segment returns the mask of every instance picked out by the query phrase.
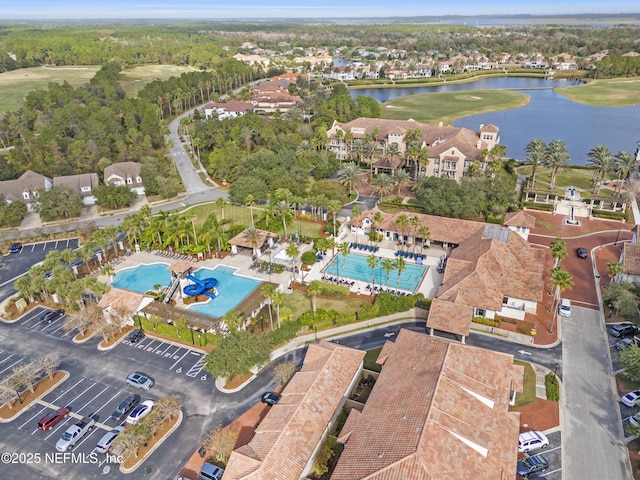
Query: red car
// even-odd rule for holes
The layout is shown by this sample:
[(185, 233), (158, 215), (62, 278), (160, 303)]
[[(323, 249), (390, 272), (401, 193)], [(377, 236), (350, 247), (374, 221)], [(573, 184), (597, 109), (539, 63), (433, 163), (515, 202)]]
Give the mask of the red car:
[(50, 412), (40, 419), (38, 423), (38, 429), (44, 431), (49, 430), (63, 419), (68, 417), (69, 411), (66, 407), (62, 407), (54, 411)]

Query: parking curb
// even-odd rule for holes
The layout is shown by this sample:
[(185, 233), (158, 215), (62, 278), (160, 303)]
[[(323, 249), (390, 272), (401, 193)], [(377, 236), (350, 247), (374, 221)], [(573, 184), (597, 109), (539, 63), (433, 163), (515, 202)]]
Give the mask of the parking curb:
[(63, 378), (54, 384), (48, 389), (36, 398), (32, 400), (29, 404), (23, 404), (21, 410), (13, 416), (7, 419), (0, 418), (0, 423), (8, 423), (14, 420), (19, 417), (22, 413), (28, 409), (33, 405), (42, 401), (41, 399), (46, 395), (52, 391), (69, 378), (70, 374), (67, 370), (58, 370), (54, 373), (62, 372), (64, 374)]
[(98, 342), (97, 349), (104, 352), (109, 351), (116, 347), (117, 346), (130, 334), (131, 330), (127, 331), (125, 331), (121, 336), (120, 338), (113, 342), (113, 344), (104, 348), (101, 344), (103, 342)]
[(124, 474), (128, 474), (132, 473), (139, 468), (150, 455), (158, 448), (163, 444), (166, 439), (170, 437), (173, 432), (180, 426), (184, 417), (182, 410), (178, 414), (178, 419), (172, 428), (161, 438), (156, 442), (152, 449), (149, 450), (144, 456), (139, 458), (137, 462), (130, 468), (124, 468), (121, 463), (119, 468), (120, 472)]

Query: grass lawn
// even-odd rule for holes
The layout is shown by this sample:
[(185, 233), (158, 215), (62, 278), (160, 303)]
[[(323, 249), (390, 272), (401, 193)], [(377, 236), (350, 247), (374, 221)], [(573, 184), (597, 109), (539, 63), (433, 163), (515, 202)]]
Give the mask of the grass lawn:
[(379, 347), (374, 349), (368, 350), (364, 358), (364, 369), (380, 372), (382, 366), (376, 363), (376, 360), (378, 357), (382, 348), (383, 347)]
[(619, 395), (623, 395), (631, 391), (640, 389), (640, 381), (633, 381), (629, 379), (621, 372), (616, 375), (616, 383)]
[(469, 115), (515, 108), (526, 105), (529, 100), (529, 96), (518, 92), (494, 90), (474, 90), (476, 91), (453, 92), (445, 92), (407, 96), (383, 103), (381, 118), (387, 119), (404, 120), (412, 118), (418, 122), (434, 125), (442, 121), (444, 125), (450, 124), (455, 120)]
[[(29, 92), (38, 89), (46, 89), (49, 82), (61, 84), (65, 81), (75, 87), (87, 84), (101, 66), (74, 66), (72, 67), (38, 67), (26, 68), (0, 73), (0, 80), (0, 114), (19, 109), (24, 99)], [(181, 72), (196, 71), (191, 67), (187, 67), (167, 65), (138, 66), (121, 73), (122, 79), (120, 83), (128, 96), (135, 97), (146, 84), (156, 79), (165, 80), (173, 76), (180, 76)]]
[[(556, 190), (560, 192), (564, 192), (564, 187), (573, 186), (579, 189), (587, 191), (592, 189), (593, 169), (577, 169), (569, 168), (564, 170), (560, 170), (556, 177)], [(536, 188), (543, 189), (547, 188), (551, 180), (551, 169), (547, 168), (538, 168), (536, 174)], [(532, 171), (532, 166), (522, 166), (517, 168), (517, 172), (522, 175), (530, 175)], [(609, 173), (606, 178), (610, 180), (616, 179), (615, 173)], [(607, 195), (603, 188), (600, 195)]]
[(555, 91), (566, 96), (570, 99), (577, 102), (591, 105), (613, 107), (633, 105), (640, 103), (640, 77), (596, 80), (587, 84), (566, 87), (556, 88)]
[[(334, 310), (343, 313), (354, 313), (362, 309), (367, 302), (357, 299), (348, 299), (346, 300), (317, 298), (317, 309)], [(311, 299), (305, 295), (302, 291), (294, 290), (292, 294), (285, 295), (284, 305), (290, 308), (293, 312), (293, 318), (297, 318), (303, 313), (312, 309)]]
[[(232, 221), (234, 224), (251, 225), (251, 210), (247, 207), (228, 204), (224, 206), (224, 218)], [(321, 225), (315, 222), (294, 220), (288, 223), (287, 229), (287, 233), (291, 234), (297, 231), (301, 231), (301, 234), (308, 237), (319, 237), (321, 232)], [(196, 225), (201, 226), (211, 213), (215, 213), (219, 221), (222, 220), (222, 209), (214, 204), (210, 203), (196, 206), (186, 211), (185, 215), (197, 215)], [(275, 216), (269, 224), (269, 230), (279, 234), (284, 234), (281, 218)], [(255, 221), (264, 214), (260, 207), (253, 207), (253, 216)]]
[(536, 376), (532, 367), (529, 363), (515, 360), (515, 364), (524, 366), (524, 387), (522, 393), (518, 392), (516, 393), (515, 408), (530, 404), (535, 402), (536, 398)]

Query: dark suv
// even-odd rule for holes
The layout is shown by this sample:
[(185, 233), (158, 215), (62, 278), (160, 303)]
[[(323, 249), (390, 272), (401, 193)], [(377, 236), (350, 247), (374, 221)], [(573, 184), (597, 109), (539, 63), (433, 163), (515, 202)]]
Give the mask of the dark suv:
[(639, 328), (635, 324), (629, 323), (623, 323), (610, 326), (608, 330), (611, 335), (618, 338), (632, 336), (639, 332)]
[(65, 311), (62, 309), (57, 309), (59, 310), (48, 311), (44, 313), (41, 315), (40, 320), (44, 323), (51, 323), (56, 320), (63, 317), (65, 315)]
[(129, 344), (133, 344), (137, 343), (143, 339), (145, 338), (145, 336), (144, 332), (140, 329), (134, 329), (129, 335), (127, 340)]
[(131, 394), (119, 404), (115, 411), (111, 414), (110, 418), (115, 420), (117, 422), (124, 420), (133, 409), (139, 404), (141, 399), (140, 395), (136, 394)]
[(517, 464), (517, 475), (520, 477), (525, 478), (542, 473), (547, 470), (549, 464), (547, 460), (541, 455), (536, 455), (521, 459)]

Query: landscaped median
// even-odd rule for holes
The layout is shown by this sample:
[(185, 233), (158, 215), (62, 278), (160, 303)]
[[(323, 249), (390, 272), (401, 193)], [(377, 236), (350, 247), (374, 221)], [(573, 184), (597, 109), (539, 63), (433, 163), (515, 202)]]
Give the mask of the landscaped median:
[(69, 372), (60, 369), (59, 371), (53, 372), (51, 376), (47, 376), (33, 385), (32, 389), (21, 392), (13, 400), (3, 403), (0, 407), (0, 423), (7, 423), (12, 421), (22, 414), (28, 408), (54, 389), (69, 377)]

